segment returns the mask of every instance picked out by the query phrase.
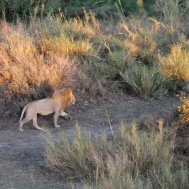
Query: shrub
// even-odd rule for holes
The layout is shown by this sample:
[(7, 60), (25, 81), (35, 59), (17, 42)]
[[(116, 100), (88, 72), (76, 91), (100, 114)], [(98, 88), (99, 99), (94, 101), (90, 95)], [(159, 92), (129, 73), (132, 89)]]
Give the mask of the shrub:
[[(1, 42), (0, 53), (2, 58), (0, 74), (1, 74), (0, 83), (4, 85), (10, 91), (14, 93), (26, 93), (31, 90), (35, 90), (43, 83), (47, 80), (53, 88), (60, 87), (66, 83), (68, 83), (72, 80), (78, 79), (80, 86), (89, 91), (98, 91), (97, 93), (91, 92), (93, 95), (105, 93), (101, 91), (111, 91), (113, 87), (109, 87), (110, 79), (113, 86), (117, 85), (120, 89), (118, 82), (124, 80), (132, 87), (134, 92), (142, 96), (160, 96), (166, 93), (166, 79), (161, 75), (158, 66), (153, 66), (160, 60), (158, 54), (164, 55), (161, 50), (166, 51), (170, 48), (170, 44), (174, 43), (175, 38), (172, 31), (170, 39), (163, 41), (163, 47), (166, 42), (165, 49), (161, 47), (162, 43), (159, 38), (163, 36), (164, 29), (167, 31), (169, 27), (154, 18), (149, 19), (145, 16), (140, 18), (136, 16), (131, 16), (125, 20), (121, 18), (116, 27), (113, 19), (107, 20), (98, 20), (92, 12), (84, 11), (85, 17), (66, 20), (65, 18), (63, 23), (62, 17), (53, 17), (49, 16), (43, 19), (32, 18), (29, 23), (25, 24), (18, 23), (13, 26), (11, 26), (5, 22), (1, 22), (0, 37), (0, 44)], [(170, 76), (169, 71), (175, 73), (176, 65), (170, 69), (166, 59), (171, 59), (172, 55), (168, 55), (161, 59), (163, 74), (169, 81)], [(187, 65), (188, 53), (182, 53), (188, 50), (182, 49), (180, 54), (184, 54), (185, 59), (181, 60), (178, 54), (178, 60)], [(185, 77), (183, 73), (185, 69), (179, 68), (181, 77)], [(181, 43), (181, 31), (178, 31), (179, 35), (177, 41)], [(174, 73), (172, 74), (173, 80), (175, 79)], [(72, 77), (76, 73), (78, 77)], [(77, 66), (77, 73), (74, 71)], [(70, 56), (65, 58), (65, 54)], [(142, 4), (142, 1), (137, 2)]]
[(158, 43), (158, 48), (162, 51), (160, 52), (164, 55), (170, 53), (172, 46), (176, 45), (177, 44), (184, 45), (182, 46), (187, 46), (187, 42), (186, 42), (187, 40), (185, 34), (184, 34), (178, 30), (176, 31), (172, 31), (171, 32), (170, 27), (166, 26), (168, 27), (164, 28), (165, 29), (161, 34), (161, 32), (156, 36), (156, 40)]
[(134, 93), (141, 96), (146, 97), (154, 96), (155, 97), (160, 97), (166, 94), (167, 93), (166, 86), (166, 81), (167, 79), (160, 74), (158, 66), (154, 65), (153, 66), (149, 66), (133, 63), (135, 64), (129, 64), (126, 70), (121, 74), (123, 78), (132, 88)]

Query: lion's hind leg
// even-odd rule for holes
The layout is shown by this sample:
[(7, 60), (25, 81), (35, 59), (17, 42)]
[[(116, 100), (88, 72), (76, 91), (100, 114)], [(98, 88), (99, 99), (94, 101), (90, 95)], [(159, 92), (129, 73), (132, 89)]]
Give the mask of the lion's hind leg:
[(23, 132), (23, 128), (22, 128), (24, 123), (21, 121), (19, 123), (19, 131)]
[(43, 128), (39, 127), (37, 123), (37, 113), (33, 118), (33, 125), (36, 129), (41, 130), (43, 130)]
[(25, 123), (29, 122), (32, 118), (31, 117), (27, 117), (23, 119), (24, 120), (19, 121), (19, 131), (23, 132), (23, 128), (22, 128)]

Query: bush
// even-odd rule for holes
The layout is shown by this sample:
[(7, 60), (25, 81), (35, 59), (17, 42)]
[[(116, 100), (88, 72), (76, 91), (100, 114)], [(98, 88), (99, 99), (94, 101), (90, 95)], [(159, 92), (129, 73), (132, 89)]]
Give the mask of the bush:
[(167, 79), (160, 74), (158, 66), (155, 65), (149, 66), (133, 63), (135, 64), (129, 64), (126, 70), (121, 74), (123, 78), (132, 88), (134, 93), (141, 96), (146, 97), (152, 97), (150, 96), (157, 97), (161, 97), (167, 93), (166, 87), (166, 83)]

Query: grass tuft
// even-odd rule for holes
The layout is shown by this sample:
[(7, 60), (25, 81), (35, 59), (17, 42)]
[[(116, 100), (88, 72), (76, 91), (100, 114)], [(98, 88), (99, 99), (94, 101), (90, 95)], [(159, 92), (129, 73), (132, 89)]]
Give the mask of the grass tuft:
[(162, 58), (161, 63), (162, 67), (162, 71), (167, 77), (171, 77), (175, 79), (182, 80), (189, 80), (189, 52), (187, 49), (183, 49), (181, 45), (173, 45), (171, 49), (171, 52), (164, 58)]

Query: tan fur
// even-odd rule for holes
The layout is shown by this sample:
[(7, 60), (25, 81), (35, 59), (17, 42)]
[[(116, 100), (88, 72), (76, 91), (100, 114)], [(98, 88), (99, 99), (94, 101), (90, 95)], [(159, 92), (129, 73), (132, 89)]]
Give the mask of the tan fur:
[[(46, 98), (44, 99), (31, 102), (24, 107), (19, 121), (19, 131), (23, 131), (22, 126), (27, 122), (31, 120), (33, 120), (33, 126), (37, 129), (42, 130), (42, 128), (38, 126), (37, 121), (37, 114), (46, 115), (53, 113), (54, 113), (54, 125), (55, 127), (59, 127), (61, 126), (57, 124), (58, 118), (59, 116), (63, 116), (67, 118), (70, 118), (70, 116), (64, 112), (64, 109), (70, 105), (70, 104), (74, 104), (76, 100), (75, 96), (73, 94), (72, 90), (69, 88), (68, 88), (63, 91), (59, 91), (54, 93), (51, 98)], [(24, 114), (25, 112), (25, 115), (24, 119), (22, 119)]]

